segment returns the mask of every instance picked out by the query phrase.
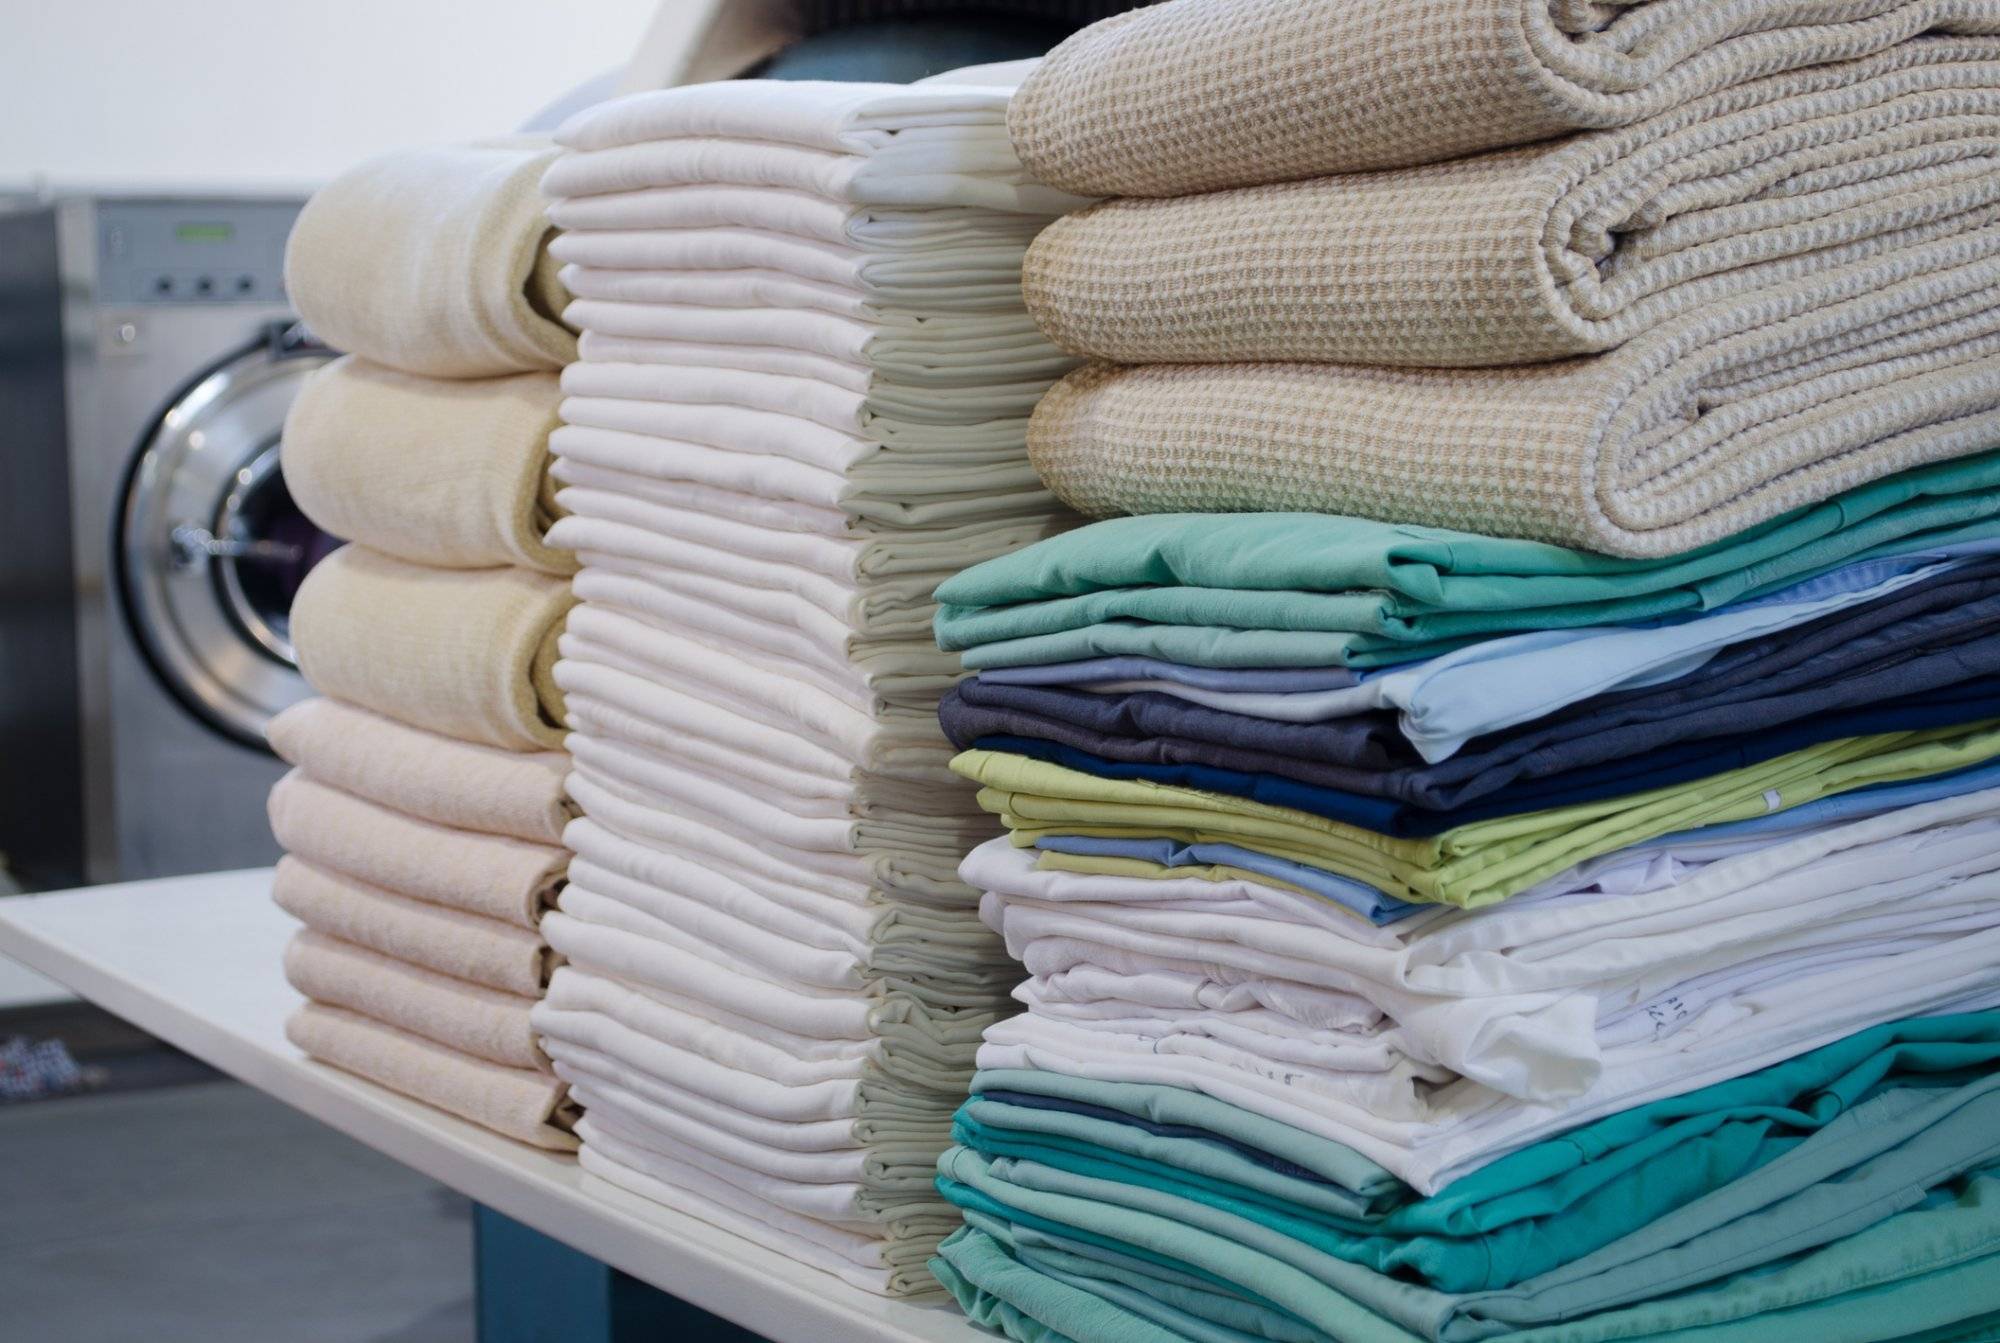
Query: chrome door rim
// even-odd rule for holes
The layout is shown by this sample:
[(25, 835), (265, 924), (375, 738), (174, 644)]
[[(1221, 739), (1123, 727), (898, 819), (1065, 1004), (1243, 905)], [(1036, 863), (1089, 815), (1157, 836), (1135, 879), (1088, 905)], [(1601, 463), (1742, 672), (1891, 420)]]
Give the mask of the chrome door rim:
[(334, 356), (316, 348), (280, 352), (260, 340), (210, 369), (168, 405), (134, 456), (121, 499), (114, 561), (124, 622), (153, 673), (178, 702), (204, 724), (246, 745), (268, 750), (264, 731), (274, 714), (311, 693), (293, 662), (289, 640), (258, 615), (246, 598), (236, 566), (227, 556), (193, 555), (176, 537), (190, 529), (226, 540), (248, 490), (277, 467), (284, 417), (304, 378)]

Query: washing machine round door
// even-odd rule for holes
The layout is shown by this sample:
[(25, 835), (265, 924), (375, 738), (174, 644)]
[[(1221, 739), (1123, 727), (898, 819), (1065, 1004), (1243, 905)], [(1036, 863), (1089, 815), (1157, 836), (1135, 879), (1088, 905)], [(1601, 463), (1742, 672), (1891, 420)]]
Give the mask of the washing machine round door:
[(280, 443), (286, 414), (305, 378), (335, 356), (297, 336), (272, 333), (234, 352), (193, 379), (169, 402), (137, 447), (126, 474), (117, 525), (113, 566), (127, 630), (163, 687), (199, 721), (243, 744), (266, 750), (265, 727), (277, 712), (311, 693), (296, 667), (288, 627), (292, 599), (309, 569), (339, 544), (304, 518), (284, 486)]

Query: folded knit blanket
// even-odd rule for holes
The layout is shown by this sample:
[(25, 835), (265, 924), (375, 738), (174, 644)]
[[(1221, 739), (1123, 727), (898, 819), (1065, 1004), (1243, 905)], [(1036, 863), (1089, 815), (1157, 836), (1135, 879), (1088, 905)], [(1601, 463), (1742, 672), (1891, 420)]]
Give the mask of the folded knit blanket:
[(273, 902), (310, 929), (395, 959), (517, 996), (538, 999), (560, 959), (534, 930), (393, 892), (347, 874), (317, 867), (296, 855), (286, 855), (273, 870)]
[(524, 1143), (555, 1151), (573, 1151), (578, 1144), (572, 1131), (577, 1116), (565, 1082), (542, 1070), (508, 1067), (450, 1048), (342, 1008), (309, 1002), (292, 1015), (286, 1025), (287, 1039), (310, 1056)]
[(315, 374), (294, 402), (284, 429), (285, 483), (302, 510), (326, 532), (408, 561), (436, 567), (469, 568), (520, 565), (560, 575), (573, 571), (575, 558), (546, 544), (546, 534), (558, 513), (550, 471), (549, 436), (556, 426), (561, 390), (553, 373), (533, 373), (479, 380), (446, 380), (412, 376), (348, 356)]
[(575, 814), (562, 789), (569, 758), (560, 752), (519, 753), (462, 741), (419, 730), (360, 708), (322, 697), (299, 702), (273, 720), (267, 733), (273, 751), (315, 781), (378, 804), (415, 820), (554, 846), (562, 844), (563, 828)]
[(301, 930), (286, 948), (284, 964), (288, 983), (313, 1001), (349, 1010), (455, 1050), (511, 1068), (550, 1070), (549, 1060), (540, 1049), (528, 1015), (536, 1000), (461, 980), (309, 930)]
[(573, 600), (567, 582), (519, 568), (444, 570), (416, 566), (350, 544), (319, 564), (300, 587), (292, 611), (292, 630), (301, 670), (315, 689), (417, 727), (452, 737), (520, 751), (546, 750), (561, 744), (563, 698), (551, 675), (564, 618)]
[(1024, 83), (1008, 119), (1019, 156), (1043, 182), (1088, 195), (1160, 196), (1443, 160), (1487, 149), (1531, 143), (1575, 130), (1628, 124), (1754, 77), (1867, 55), (1924, 32), (2000, 34), (2000, 15), (1982, 0), (1616, 0), (1463, 0), (1453, 5), (1360, 3), (1356, 0), (1180, 0), (1097, 23), (1057, 47)]
[(1733, 535), (1788, 510), (1914, 466), (1982, 451), (2000, 440), (2000, 224), (1856, 262), (1674, 317), (1608, 354), (1553, 364), (1466, 371), (1296, 364), (1176, 365), (1086, 368), (1058, 383), (1037, 408), (1029, 432), (1030, 459), (1057, 497), (1086, 514), (1296, 510), (1343, 513), (1550, 541), (1620, 556), (1672, 556)]
[(1291, 360), (1424, 367), (1469, 367), (1529, 363), (1610, 349), (1680, 314), (1732, 305), (1755, 291), (1964, 232), (2000, 218), (2000, 178), (1992, 159), (2000, 117), (2000, 40), (1932, 36), (1857, 61), (1793, 71), (1723, 90), (1624, 128), (1419, 168), (1331, 177), (1175, 199), (1114, 201), (1054, 222), (1029, 249), (1024, 286), (1029, 308), (1058, 344), (1078, 353), (1123, 363)]
[(318, 781), (305, 770), (294, 770), (273, 787), (267, 803), (274, 838), (295, 857), (398, 893), (533, 930), (562, 887), (570, 853), (563, 847), (446, 827), (381, 806)]
[(547, 248), (551, 230), (535, 185), (557, 151), (543, 139), (519, 137), (398, 151), (370, 160), (344, 173), (314, 195), (301, 213), (288, 242), (285, 279), (290, 300), (316, 335), (330, 345), (410, 373), (434, 377), (477, 377), (560, 367), (575, 355), (575, 336), (558, 317), (567, 297)]

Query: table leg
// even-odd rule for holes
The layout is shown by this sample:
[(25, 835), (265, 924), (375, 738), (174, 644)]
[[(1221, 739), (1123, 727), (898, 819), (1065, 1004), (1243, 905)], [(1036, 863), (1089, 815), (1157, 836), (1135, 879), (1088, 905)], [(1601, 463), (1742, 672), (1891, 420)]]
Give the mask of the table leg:
[(686, 1303), (482, 1205), (474, 1205), (477, 1343), (765, 1343), (762, 1337)]

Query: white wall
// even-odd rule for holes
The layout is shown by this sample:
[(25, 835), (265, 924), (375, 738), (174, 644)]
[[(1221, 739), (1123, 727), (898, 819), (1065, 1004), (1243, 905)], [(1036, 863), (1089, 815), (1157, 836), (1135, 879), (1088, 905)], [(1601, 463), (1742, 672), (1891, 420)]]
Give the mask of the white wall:
[(0, 0), (0, 187), (310, 187), (369, 154), (394, 146), (505, 133), (591, 76), (623, 66), (661, 0), (125, 0)]

